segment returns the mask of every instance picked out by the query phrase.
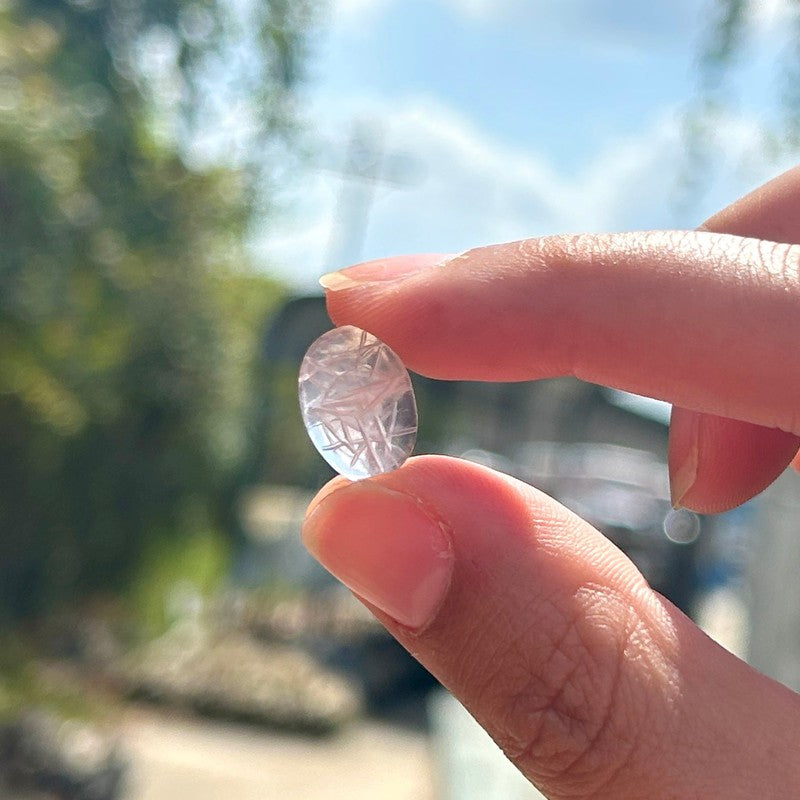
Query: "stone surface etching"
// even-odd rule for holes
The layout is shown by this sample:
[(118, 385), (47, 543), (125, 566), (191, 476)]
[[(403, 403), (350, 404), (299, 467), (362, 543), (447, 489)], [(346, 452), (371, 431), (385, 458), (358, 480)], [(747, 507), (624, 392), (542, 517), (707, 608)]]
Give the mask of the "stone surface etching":
[(417, 429), (417, 412), (413, 390), (408, 372), (396, 354), (373, 335), (353, 326), (342, 326), (326, 333), (312, 344), (302, 362), (299, 378), (299, 396), (302, 416), (311, 440), (325, 459), (337, 472), (354, 481), (400, 467), (413, 450)]

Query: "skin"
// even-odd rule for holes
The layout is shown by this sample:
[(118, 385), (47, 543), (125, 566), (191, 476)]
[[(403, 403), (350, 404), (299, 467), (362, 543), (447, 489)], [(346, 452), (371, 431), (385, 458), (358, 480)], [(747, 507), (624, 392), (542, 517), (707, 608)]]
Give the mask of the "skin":
[[(526, 776), (554, 800), (660, 798), (800, 797), (800, 698), (725, 652), (647, 585), (632, 563), (591, 526), (536, 489), (482, 467), (450, 458), (428, 456), (412, 459), (397, 471), (355, 484), (338, 478), (322, 490), (309, 509), (302, 535), (310, 551), (360, 597), (394, 636), (461, 700)], [(712, 217), (700, 230), (547, 238), (481, 248), (441, 263), (443, 256), (390, 258), (325, 277), (333, 322), (364, 327), (389, 344), (411, 369), (440, 379), (515, 380), (571, 375), (673, 402), (669, 462), (674, 502), (699, 511), (722, 511), (745, 501), (766, 487), (793, 460), (800, 442), (800, 363), (793, 357), (800, 332), (800, 172), (794, 169)]]

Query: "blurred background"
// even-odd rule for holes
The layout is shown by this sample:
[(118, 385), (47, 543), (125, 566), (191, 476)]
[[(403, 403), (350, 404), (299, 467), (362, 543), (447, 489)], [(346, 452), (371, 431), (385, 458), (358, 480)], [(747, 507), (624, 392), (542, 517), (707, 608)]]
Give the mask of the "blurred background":
[[(387, 800), (537, 798), (462, 711), (301, 548), (297, 530), (309, 497), (331, 474), (303, 432), (296, 397), (297, 366), (311, 341), (330, 326), (316, 279), (322, 272), (368, 258), (407, 252), (458, 252), (475, 245), (548, 233), (695, 226), (711, 213), (796, 162), (800, 147), (800, 5), (792, 0), (677, 0), (671, 3), (508, 0), (0, 0), (0, 797), (16, 800), (203, 800), (287, 797)], [(418, 452), (444, 452), (486, 463), (537, 484), (591, 521), (629, 553), (650, 581), (728, 647), (793, 688), (800, 688), (799, 492), (788, 473), (761, 499), (715, 519), (670, 511), (665, 460), (669, 406), (571, 380), (488, 385), (415, 379), (421, 422)]]

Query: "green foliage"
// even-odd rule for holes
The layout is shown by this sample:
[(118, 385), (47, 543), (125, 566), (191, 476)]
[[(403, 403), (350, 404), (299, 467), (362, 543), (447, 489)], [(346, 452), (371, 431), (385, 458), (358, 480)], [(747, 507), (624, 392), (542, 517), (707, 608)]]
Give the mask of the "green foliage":
[(264, 450), (255, 461), (261, 470), (261, 478), (270, 483), (300, 486), (316, 489), (335, 474), (320, 457), (309, 440), (300, 412), (297, 396), (297, 369), (295, 364), (276, 363), (263, 372), (261, 383), (264, 393), (261, 420), (265, 431)]
[[(728, 110), (736, 104), (736, 95), (731, 79), (750, 43), (752, 22), (760, 4), (752, 0), (710, 0), (711, 17), (699, 58), (699, 91), (688, 113), (687, 125), (691, 144), (698, 148), (698, 157), (704, 143), (711, 148), (714, 129)], [(769, 104), (771, 99), (778, 113), (765, 143), (773, 149), (796, 149), (800, 144), (800, 18), (800, 0), (787, 0), (783, 13), (782, 29), (790, 31), (789, 44), (776, 49), (774, 68), (774, 81), (763, 89), (762, 100)]]
[[(709, 184), (713, 164), (719, 151), (717, 136), (719, 129), (728, 124), (741, 99), (738, 95), (737, 70), (748, 53), (753, 31), (753, 19), (759, 10), (757, 0), (708, 0), (708, 22), (698, 59), (698, 90), (684, 112), (685, 165), (679, 180), (679, 194), (686, 213)], [(775, 157), (800, 149), (800, 0), (788, 0), (783, 10), (782, 30), (790, 32), (789, 43), (775, 49), (773, 79), (759, 93), (759, 115), (764, 151)]]
[[(275, 283), (250, 273), (243, 243), (253, 208), (268, 205), (270, 159), (252, 157), (254, 143), (280, 151), (293, 129), (291, 89), (298, 76), (308, 5), (280, 0), (246, 5), (205, 0), (20, 0), (0, 4), (0, 608), (11, 617), (42, 610), (82, 592), (121, 585), (155, 538), (184, 529), (199, 507), (203, 520), (226, 520), (226, 504), (249, 447), (250, 382), (262, 315), (281, 294)], [(219, 94), (248, 103), (252, 134), (238, 150), (221, 141), (204, 151), (197, 142), (210, 136), (222, 113), (208, 99)], [(231, 53), (246, 28), (248, 57), (241, 73), (220, 73), (220, 60)], [(238, 87), (232, 96), (216, 88), (227, 80)]]
[(0, 724), (18, 719), (21, 713), (34, 708), (45, 708), (65, 719), (104, 721), (115, 718), (119, 711), (108, 698), (86, 692), (86, 688), (75, 681), (49, 681), (37, 668), (33, 662), (27, 662), (11, 676), (0, 676)]
[(198, 531), (183, 537), (170, 536), (168, 532), (153, 539), (141, 556), (137, 572), (128, 591), (128, 600), (137, 629), (141, 635), (149, 638), (164, 634), (181, 615), (181, 606), (194, 600), (205, 601), (218, 589), (227, 573), (230, 561), (230, 541), (213, 530)]
[(724, 73), (736, 59), (742, 44), (742, 40), (746, 34), (747, 15), (749, 10), (749, 0), (717, 0), (714, 4), (715, 18), (709, 30), (708, 37), (704, 51), (701, 55), (701, 79), (707, 89), (713, 89), (719, 86), (724, 77)]

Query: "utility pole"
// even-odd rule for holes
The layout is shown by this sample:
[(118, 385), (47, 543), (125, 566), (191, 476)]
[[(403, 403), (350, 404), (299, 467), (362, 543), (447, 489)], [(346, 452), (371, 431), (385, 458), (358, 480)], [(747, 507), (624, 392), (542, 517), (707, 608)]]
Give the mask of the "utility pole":
[(336, 269), (347, 264), (355, 263), (361, 259), (368, 226), (370, 210), (374, 204), (379, 186), (398, 187), (407, 187), (419, 182), (421, 175), (420, 165), (407, 155), (400, 152), (385, 153), (385, 129), (380, 122), (361, 119), (353, 123), (348, 143), (344, 165), (329, 170), (342, 176), (341, 188), (338, 195), (332, 228), (326, 255), (326, 269)]

